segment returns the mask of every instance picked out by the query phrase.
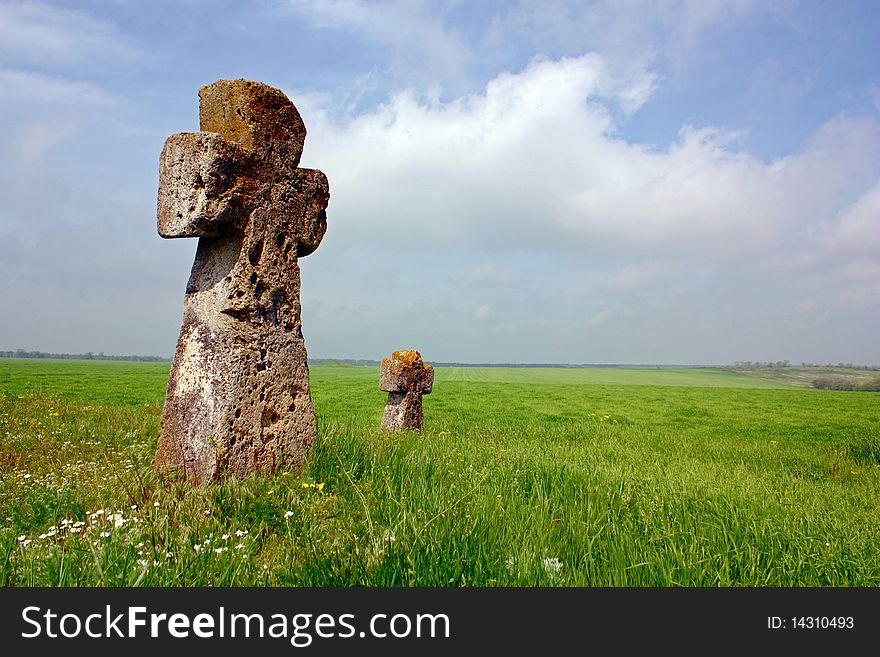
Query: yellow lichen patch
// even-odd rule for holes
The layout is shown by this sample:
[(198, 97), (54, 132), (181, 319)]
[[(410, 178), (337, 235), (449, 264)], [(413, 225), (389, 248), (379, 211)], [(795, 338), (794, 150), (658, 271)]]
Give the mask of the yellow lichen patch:
[(416, 350), (402, 350), (392, 352), (392, 358), (397, 361), (400, 361), (411, 367), (417, 362), (421, 364), (422, 360), (420, 353)]

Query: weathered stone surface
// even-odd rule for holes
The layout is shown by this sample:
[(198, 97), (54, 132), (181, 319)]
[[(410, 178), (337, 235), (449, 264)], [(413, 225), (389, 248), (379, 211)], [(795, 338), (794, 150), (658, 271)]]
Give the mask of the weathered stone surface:
[(407, 429), (422, 430), (423, 424), (422, 395), (432, 393), (434, 373), (432, 366), (423, 363), (420, 353), (414, 350), (393, 351), (392, 358), (381, 361), (379, 389), (389, 393), (380, 428), (386, 431), (399, 431)]
[(207, 483), (227, 474), (242, 478), (254, 472), (270, 473), (283, 462), (298, 467), (317, 436), (300, 317), (300, 281), (298, 258), (314, 252), (324, 235), (329, 191), (327, 179), (320, 171), (297, 168), (307, 131), (295, 107), (283, 93), (264, 84), (243, 80), (222, 80), (200, 88), (200, 132), (169, 136), (161, 154), (157, 217), (158, 233), (163, 237), (200, 237), (185, 297), (182, 325), (168, 385), (155, 464), (158, 469), (178, 469), (196, 483)]

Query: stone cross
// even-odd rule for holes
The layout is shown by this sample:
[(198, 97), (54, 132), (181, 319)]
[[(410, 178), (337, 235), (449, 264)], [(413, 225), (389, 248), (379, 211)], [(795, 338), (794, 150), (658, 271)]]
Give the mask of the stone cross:
[(295, 106), (281, 91), (257, 82), (239, 79), (218, 81), (200, 88), (200, 132), (174, 134), (167, 139), (160, 157), (158, 204), (158, 232), (163, 238), (200, 237), (184, 301), (183, 319), (168, 385), (155, 463), (158, 470), (177, 469), (195, 483), (207, 483), (227, 474), (241, 478), (255, 472), (270, 473), (282, 464), (298, 468), (316, 438), (316, 422), (310, 395), (307, 356), (300, 322), (300, 278), (298, 259), (315, 251), (325, 233), (329, 186), (321, 171), (297, 168), (307, 131)]
[(383, 359), (381, 363), (379, 389), (389, 393), (380, 428), (385, 431), (399, 431), (407, 429), (422, 430), (423, 423), (422, 396), (432, 392), (434, 373), (432, 366), (423, 363), (420, 353), (414, 350), (393, 351), (392, 358)]

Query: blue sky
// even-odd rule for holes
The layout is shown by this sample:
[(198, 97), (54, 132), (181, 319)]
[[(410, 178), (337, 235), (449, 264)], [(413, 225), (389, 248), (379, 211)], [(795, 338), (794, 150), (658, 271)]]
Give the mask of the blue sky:
[(198, 129), (197, 87), (220, 78), (248, 77), (282, 88), (297, 105), (309, 130), (302, 165), (323, 169), (330, 180), (329, 230), (319, 250), (301, 261), (304, 334), (312, 357), (378, 358), (397, 348), (416, 347), (429, 360), (479, 362), (606, 362), (708, 364), (748, 360), (880, 363), (880, 3), (787, 1), (477, 2), (22, 2), (0, 0), (0, 348), (171, 355), (175, 344), (195, 240), (162, 241), (154, 230), (158, 155), (168, 134)]

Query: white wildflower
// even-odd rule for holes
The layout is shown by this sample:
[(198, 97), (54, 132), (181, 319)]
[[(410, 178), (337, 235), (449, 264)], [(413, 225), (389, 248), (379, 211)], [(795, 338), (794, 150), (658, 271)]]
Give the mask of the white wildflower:
[(542, 562), (543, 568), (547, 573), (552, 575), (556, 575), (560, 573), (563, 567), (563, 563), (559, 559), (554, 557), (555, 558), (544, 558)]

